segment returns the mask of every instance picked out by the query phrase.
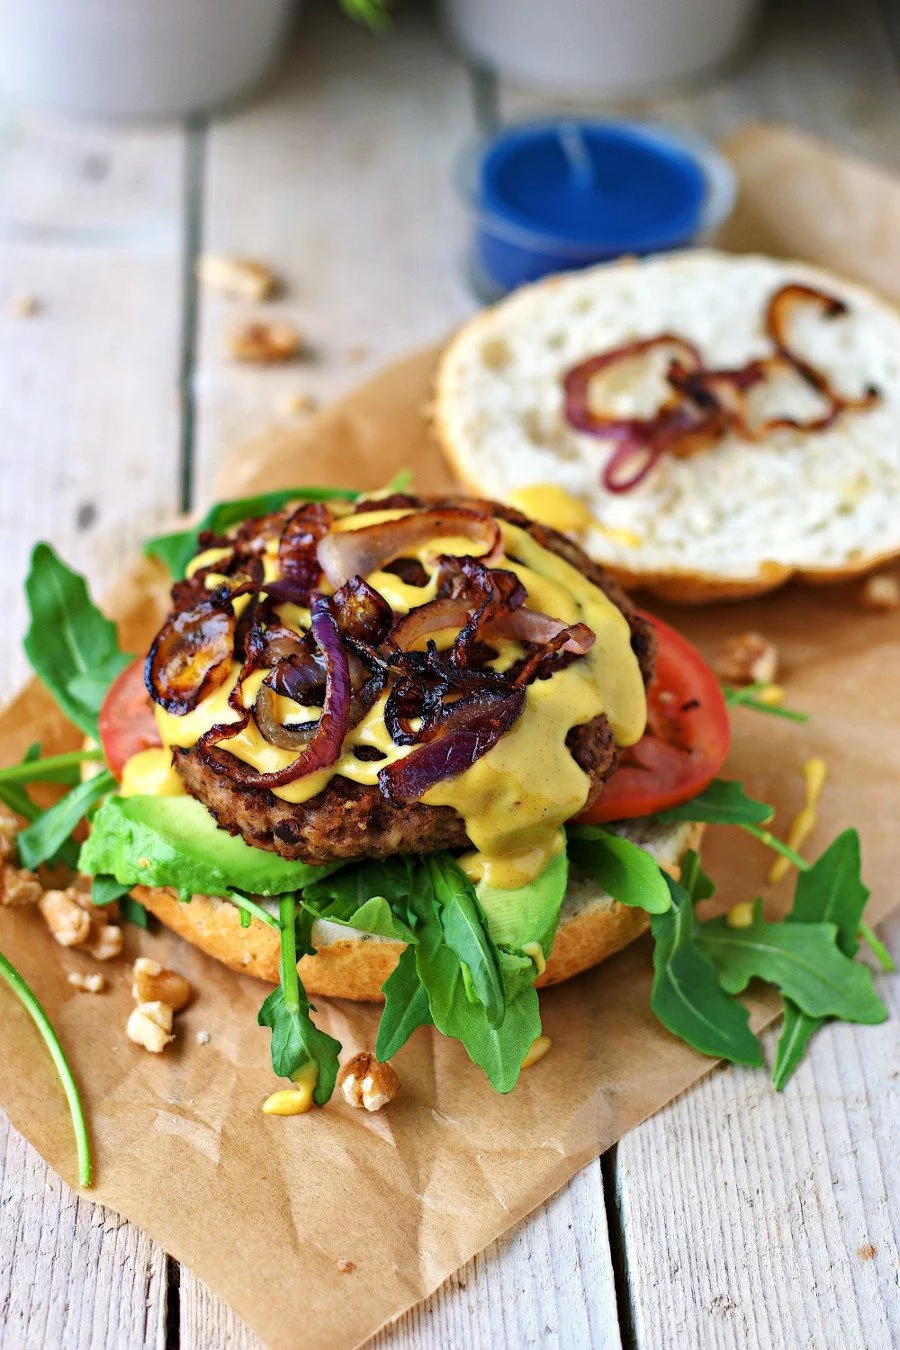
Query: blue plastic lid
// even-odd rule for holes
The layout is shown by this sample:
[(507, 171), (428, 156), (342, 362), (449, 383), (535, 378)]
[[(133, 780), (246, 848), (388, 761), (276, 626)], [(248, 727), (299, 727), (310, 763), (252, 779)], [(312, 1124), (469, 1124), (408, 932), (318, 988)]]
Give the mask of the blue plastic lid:
[(704, 226), (711, 193), (710, 161), (719, 159), (713, 148), (694, 136), (639, 124), (563, 120), (512, 126), (481, 146), (476, 181), (471, 183), (473, 204), (498, 225), (551, 239), (571, 248), (590, 250), (600, 246), (610, 253), (658, 249), (693, 236)]

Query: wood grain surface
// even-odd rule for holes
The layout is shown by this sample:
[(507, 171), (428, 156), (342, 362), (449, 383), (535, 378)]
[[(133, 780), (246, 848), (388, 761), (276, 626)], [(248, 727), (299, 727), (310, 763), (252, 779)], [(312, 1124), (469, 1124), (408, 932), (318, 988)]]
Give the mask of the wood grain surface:
[[(0, 480), (0, 603), (6, 619), (0, 693), (9, 694), (23, 678), (21, 585), (32, 540), (47, 536), (101, 588), (123, 557), (181, 504), (205, 504), (227, 452), (271, 417), (286, 393), (329, 399), (405, 348), (438, 339), (475, 307), (464, 277), (464, 215), (451, 184), (454, 159), (481, 119), (524, 115), (539, 106), (529, 93), (468, 72), (439, 40), (427, 15), (411, 5), (380, 44), (322, 5), (304, 14), (296, 49), (263, 98), (216, 121), (166, 129), (111, 131), (4, 112), (0, 168)], [(431, 1299), (375, 1339), (379, 1347), (707, 1347), (806, 1346), (880, 1350), (898, 1344), (896, 1098), (899, 1075), (896, 1020), (879, 1029), (827, 1028), (782, 1098), (758, 1074), (720, 1069), (583, 1171), (550, 1203), (458, 1273)], [(258, 1349), (259, 1341), (187, 1269), (180, 1269), (133, 1226), (75, 1196), (7, 1126), (0, 1124), (0, 1344), (5, 1350)], [(698, 93), (618, 106), (722, 135), (755, 118), (790, 121), (894, 169), (900, 168), (897, 77), (876, 4), (792, 1), (772, 7), (750, 52)], [(202, 249), (255, 253), (277, 268), (288, 287), (271, 312), (294, 321), (307, 339), (303, 362), (266, 371), (237, 367), (223, 355), (227, 329), (258, 310), (196, 289), (191, 269)], [(35, 295), (41, 308), (30, 318), (13, 313), (22, 295)], [(890, 936), (900, 952), (900, 922)]]

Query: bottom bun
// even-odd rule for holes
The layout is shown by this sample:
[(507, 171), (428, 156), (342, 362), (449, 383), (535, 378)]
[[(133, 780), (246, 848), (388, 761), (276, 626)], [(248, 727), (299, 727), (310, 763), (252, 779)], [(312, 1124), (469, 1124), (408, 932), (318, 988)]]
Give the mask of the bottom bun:
[[(179, 901), (174, 890), (136, 886), (133, 895), (174, 932), (236, 971), (258, 977), (273, 984), (279, 982), (279, 938), (276, 930), (254, 917), (247, 928), (241, 928), (239, 911), (231, 902), (199, 894), (188, 903)], [(537, 981), (539, 987), (563, 981), (593, 966), (627, 946), (647, 929), (650, 919), (644, 910), (619, 904), (592, 879), (571, 876), (548, 966)], [(400, 959), (403, 944), (320, 919), (312, 926), (316, 955), (303, 957), (298, 966), (306, 990), (309, 995), (383, 1002), (382, 987)], [(650, 819), (625, 822), (611, 828), (644, 848), (667, 871), (677, 877), (686, 851), (698, 847), (704, 826), (696, 823), (661, 824)]]

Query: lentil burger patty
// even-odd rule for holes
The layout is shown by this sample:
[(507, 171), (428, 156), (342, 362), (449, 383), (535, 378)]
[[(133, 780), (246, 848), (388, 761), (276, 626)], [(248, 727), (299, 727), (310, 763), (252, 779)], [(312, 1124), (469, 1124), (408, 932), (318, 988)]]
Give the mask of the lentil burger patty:
[[(395, 854), (464, 848), (470, 845), (462, 816), (454, 808), (413, 802), (394, 806), (377, 786), (364, 785), (336, 775), (321, 792), (300, 804), (292, 804), (264, 788), (243, 784), (215, 771), (194, 747), (173, 749), (174, 764), (189, 793), (206, 806), (221, 828), (253, 845), (291, 859), (319, 865), (336, 860), (363, 858), (379, 859)], [(652, 626), (640, 616), (619, 586), (568, 537), (534, 522), (511, 509), (492, 502), (462, 497), (421, 502), (424, 507), (457, 506), (482, 511), (526, 530), (541, 546), (566, 560), (607, 595), (627, 619), (631, 632), (631, 643), (646, 686), (652, 677), (656, 646)], [(575, 760), (591, 780), (586, 806), (594, 802), (617, 763), (618, 753), (608, 719), (602, 714), (568, 732), (566, 745)], [(253, 522), (261, 535), (275, 526), (273, 516)], [(416, 499), (408, 498), (409, 505), (420, 505)]]

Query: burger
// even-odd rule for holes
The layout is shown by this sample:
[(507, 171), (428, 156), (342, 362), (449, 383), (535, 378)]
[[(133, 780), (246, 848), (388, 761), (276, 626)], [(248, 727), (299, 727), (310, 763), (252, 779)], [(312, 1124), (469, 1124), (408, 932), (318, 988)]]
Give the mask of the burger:
[(422, 499), (401, 491), (370, 496), (296, 492), (279, 494), (277, 507), (201, 532), (171, 593), (171, 610), (144, 658), (124, 668), (104, 699), (97, 724), (105, 758), (120, 783), (94, 814), (78, 867), (100, 886), (125, 888), (166, 925), (236, 971), (276, 984), (259, 1016), (272, 1030), (273, 1066), (324, 1105), (337, 1074), (337, 1043), (314, 1024), (310, 996), (384, 1001), (375, 1053), (385, 1060), (423, 1023), (459, 1040), (501, 1093), (510, 1090), (542, 1033), (536, 989), (577, 975), (632, 942), (671, 901), (669, 884), (698, 842), (702, 824), (671, 809), (699, 794), (718, 771), (728, 747), (728, 718), (720, 688), (698, 654), (670, 628), (645, 616), (571, 538), (499, 503), (470, 497)]

